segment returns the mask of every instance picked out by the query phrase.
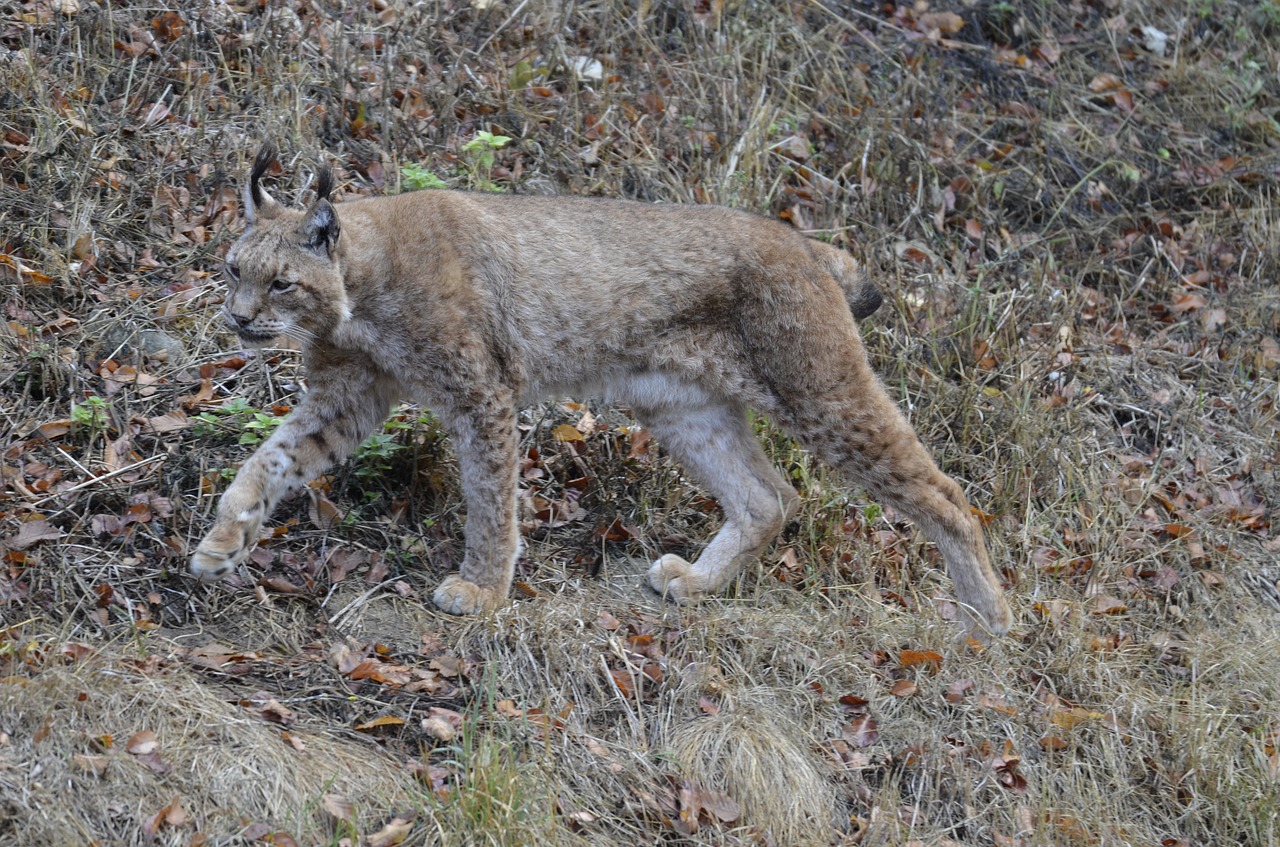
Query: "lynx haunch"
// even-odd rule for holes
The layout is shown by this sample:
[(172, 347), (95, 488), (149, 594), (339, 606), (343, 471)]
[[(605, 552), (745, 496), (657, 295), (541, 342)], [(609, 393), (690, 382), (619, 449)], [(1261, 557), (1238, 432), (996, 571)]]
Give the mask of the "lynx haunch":
[(192, 556), (192, 571), (203, 580), (221, 579), (250, 554), (264, 520), (284, 493), (344, 460), (402, 398), (433, 408), (454, 441), (467, 508), (464, 561), (435, 591), (434, 602), (449, 613), (475, 613), (506, 602), (520, 545), (517, 520), (517, 408), (544, 397), (599, 396), (630, 408), (671, 456), (720, 502), (724, 524), (694, 563), (666, 554), (653, 563), (647, 577), (654, 590), (683, 603), (717, 593), (780, 532), (799, 499), (763, 453), (748, 424), (748, 408), (766, 414), (817, 456), (913, 520), (940, 549), (960, 600), (975, 623), (1002, 634), (1012, 622), (977, 524), (957, 483), (940, 472), (871, 371), (854, 319), (874, 311), (880, 299), (851, 256), (767, 219), (718, 207), (666, 206), (573, 197), (526, 197), (433, 190), (333, 204), (331, 174), (322, 169), (310, 208), (285, 208), (259, 185), (276, 152), (269, 144), (259, 152), (243, 196), (248, 229), (227, 252), (225, 316), (244, 342), (257, 345), (285, 335), (302, 343), (310, 388), (300, 405), (242, 467), (220, 501), (215, 522)]

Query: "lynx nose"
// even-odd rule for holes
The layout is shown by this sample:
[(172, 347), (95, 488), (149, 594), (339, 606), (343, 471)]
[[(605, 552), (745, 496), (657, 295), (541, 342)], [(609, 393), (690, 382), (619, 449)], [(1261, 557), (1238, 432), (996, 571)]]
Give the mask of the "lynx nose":
[(235, 329), (243, 329), (252, 321), (252, 317), (235, 313), (228, 310), (224, 313), (229, 324)]

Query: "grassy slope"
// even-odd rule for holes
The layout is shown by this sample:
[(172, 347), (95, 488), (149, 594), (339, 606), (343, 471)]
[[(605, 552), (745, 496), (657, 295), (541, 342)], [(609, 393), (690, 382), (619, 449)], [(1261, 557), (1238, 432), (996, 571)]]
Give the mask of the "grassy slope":
[[(1272, 2), (955, 4), (956, 19), (856, 3), (639, 3), (428, 3), (406, 13), (358, 3), (101, 5), (66, 0), (7, 6), (0, 32), (0, 245), (3, 453), (0, 686), (0, 840), (26, 844), (133, 843), (152, 830), (165, 845), (289, 832), (303, 844), (373, 834), (397, 813), (414, 819), (407, 843), (988, 844), (1277, 844), (1280, 701), (1274, 597), (1278, 298), (1277, 111), (1280, 11)], [(982, 652), (957, 642), (937, 555), (891, 515), (882, 516), (762, 424), (762, 433), (807, 500), (797, 525), (723, 600), (681, 610), (639, 588), (645, 561), (664, 550), (694, 549), (716, 526), (716, 511), (609, 409), (580, 446), (551, 437), (584, 410), (559, 406), (529, 415), (527, 597), (489, 619), (461, 622), (434, 613), (425, 598), (456, 557), (461, 507), (447, 449), (428, 423), (391, 433), (397, 449), (338, 471), (324, 493), (348, 519), (337, 527), (304, 496), (279, 510), (292, 530), (267, 544), (254, 571), (275, 581), (192, 589), (182, 553), (207, 525), (220, 470), (246, 456), (235, 429), (157, 431), (155, 418), (180, 408), (191, 416), (234, 397), (269, 415), (296, 392), (296, 353), (242, 366), (216, 322), (218, 256), (238, 229), (233, 192), (262, 136), (288, 149), (285, 197), (320, 154), (341, 167), (346, 194), (397, 190), (401, 165), (422, 164), (455, 184), (733, 205), (783, 216), (863, 256), (890, 298), (864, 331), (881, 373), (944, 464), (992, 517), (988, 536), (1021, 618), (1014, 635)], [(463, 148), (481, 130), (514, 137), (487, 174)], [(122, 349), (123, 327), (161, 330), (175, 346), (157, 357)], [(140, 730), (157, 733), (159, 766), (127, 742)], [(580, 58), (601, 61), (604, 80), (574, 79)], [(1142, 26), (1169, 34), (1165, 56), (1151, 53)], [(904, 650), (935, 650), (941, 662), (913, 664)], [(406, 723), (354, 730), (379, 715)], [(335, 559), (356, 569), (331, 584)], [(176, 797), (185, 811), (155, 818)], [(323, 797), (354, 800), (350, 814)]]

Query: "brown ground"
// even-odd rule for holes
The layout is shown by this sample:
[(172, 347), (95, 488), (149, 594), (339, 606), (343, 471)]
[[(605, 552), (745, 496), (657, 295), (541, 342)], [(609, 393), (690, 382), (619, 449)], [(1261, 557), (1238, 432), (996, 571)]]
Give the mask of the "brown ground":
[[(1277, 550), (1280, 205), (1280, 4), (1223, 0), (925, 4), (709, 2), (345, 2), (120, 4), (46, 0), (0, 5), (0, 426), (0, 843), (24, 844), (462, 844), (1266, 845), (1280, 843), (1280, 654)], [(203, 533), (226, 471), (296, 398), (297, 353), (248, 358), (218, 326), (218, 258), (240, 226), (234, 193), (261, 138), (287, 150), (280, 196), (291, 197), (319, 158), (338, 166), (344, 194), (405, 190), (428, 170), (452, 186), (728, 204), (780, 216), (865, 258), (889, 299), (865, 330), (878, 369), (943, 463), (982, 509), (1020, 621), (1011, 636), (986, 649), (960, 642), (937, 557), (906, 525), (845, 488), (761, 421), (761, 433), (806, 500), (800, 519), (724, 600), (676, 609), (640, 587), (646, 562), (662, 552), (695, 552), (719, 516), (622, 411), (567, 403), (528, 413), (526, 543), (516, 602), (488, 619), (452, 620), (430, 608), (429, 591), (457, 560), (461, 513), (450, 453), (428, 413), (409, 408), (358, 458), (283, 507), (243, 580), (205, 589), (185, 576), (186, 549)], [(484, 161), (480, 132), (512, 138)]]

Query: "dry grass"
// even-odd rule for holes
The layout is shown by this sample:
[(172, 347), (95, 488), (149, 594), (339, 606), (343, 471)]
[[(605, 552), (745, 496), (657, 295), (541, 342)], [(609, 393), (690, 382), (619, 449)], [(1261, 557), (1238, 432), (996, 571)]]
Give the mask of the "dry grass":
[[(425, 3), (105, 4), (43, 1), (5, 6), (0, 29), (0, 226), (0, 405), (7, 448), (0, 460), (0, 841), (32, 845), (135, 843), (175, 796), (188, 816), (158, 825), (158, 844), (239, 843), (285, 832), (303, 843), (369, 842), (394, 817), (412, 821), (406, 844), (1130, 845), (1280, 843), (1280, 637), (1276, 633), (1280, 293), (1278, 7), (1272, 2), (955, 3), (964, 27), (876, 4), (707, 2)], [(781, 216), (864, 257), (890, 297), (864, 329), (879, 371), (945, 466), (992, 517), (988, 536), (1021, 618), (1013, 635), (983, 651), (959, 642), (936, 553), (761, 422), (761, 434), (806, 501), (780, 543), (721, 600), (681, 610), (642, 589), (643, 564), (661, 552), (691, 553), (717, 526), (717, 511), (653, 450), (644, 454), (624, 412), (590, 407), (601, 420), (579, 450), (550, 436), (583, 410), (560, 405), (527, 413), (527, 447), (537, 448), (519, 600), (491, 617), (459, 622), (431, 609), (428, 591), (457, 560), (461, 507), (446, 441), (413, 410), (382, 457), (369, 453), (336, 472), (323, 492), (346, 518), (334, 525), (301, 496), (275, 515), (289, 529), (251, 570), (269, 579), (203, 589), (184, 576), (187, 547), (205, 530), (221, 471), (246, 457), (243, 425), (294, 401), (301, 373), (291, 350), (241, 366), (216, 321), (218, 257), (239, 228), (233, 194), (259, 139), (270, 135), (289, 151), (283, 197), (302, 187), (307, 163), (323, 156), (340, 168), (346, 194), (400, 190), (404, 165), (422, 165), (453, 185), (727, 204)], [(246, 405), (217, 428), (156, 431), (155, 416), (214, 409), (234, 397)], [(464, 147), (482, 130), (512, 137), (487, 170)], [(142, 730), (156, 733), (161, 773), (126, 748)], [(295, 715), (287, 729), (262, 710), (261, 691)], [(325, 811), (326, 794), (354, 802), (350, 821)], [(1143, 26), (1169, 34), (1165, 56), (1151, 53)], [(935, 651), (941, 662), (912, 664), (902, 650)], [(361, 564), (331, 583), (335, 555)], [(569, 509), (569, 522), (548, 521), (547, 503)], [(359, 677), (348, 653), (380, 675)], [(405, 722), (356, 730), (379, 716)]]

